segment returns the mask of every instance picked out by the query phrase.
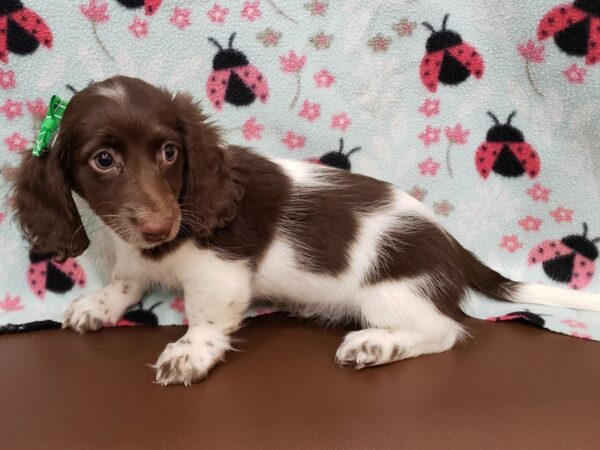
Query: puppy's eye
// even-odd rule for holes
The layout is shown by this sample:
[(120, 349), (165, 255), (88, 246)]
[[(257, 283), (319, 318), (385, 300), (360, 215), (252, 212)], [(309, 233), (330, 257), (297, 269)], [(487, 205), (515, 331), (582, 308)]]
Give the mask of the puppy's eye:
[(115, 163), (114, 157), (107, 151), (103, 151), (95, 155), (93, 159), (95, 166), (102, 171), (106, 171), (111, 169), (114, 167)]
[(165, 162), (173, 162), (177, 158), (178, 152), (178, 151), (175, 145), (171, 144), (165, 144), (162, 149), (162, 156)]

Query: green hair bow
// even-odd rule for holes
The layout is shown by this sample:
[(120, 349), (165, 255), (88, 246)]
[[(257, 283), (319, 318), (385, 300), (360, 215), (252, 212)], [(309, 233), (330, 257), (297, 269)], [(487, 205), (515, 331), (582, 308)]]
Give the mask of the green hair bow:
[(50, 100), (50, 104), (46, 115), (41, 124), (41, 127), (36, 140), (34, 144), (32, 152), (34, 156), (39, 157), (48, 150), (52, 140), (59, 127), (68, 103), (67, 101), (61, 99), (57, 96), (53, 95)]

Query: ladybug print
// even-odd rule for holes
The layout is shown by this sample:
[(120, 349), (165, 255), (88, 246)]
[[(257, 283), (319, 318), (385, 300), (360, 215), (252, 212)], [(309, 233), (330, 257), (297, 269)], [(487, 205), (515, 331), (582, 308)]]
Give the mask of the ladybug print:
[(554, 8), (545, 15), (539, 23), (537, 32), (539, 40), (544, 40), (552, 36), (557, 46), (568, 55), (581, 57), (585, 57), (586, 64), (591, 65), (600, 62), (600, 0), (577, 0), (572, 4), (563, 4)]
[(545, 323), (545, 319), (540, 315), (533, 313), (529, 311), (519, 311), (517, 312), (512, 312), (505, 315), (494, 317), (489, 318), (486, 320), (495, 322), (504, 321), (524, 321), (530, 323), (539, 327), (544, 327)]
[(266, 79), (256, 67), (250, 64), (245, 54), (238, 50), (232, 48), (232, 44), (235, 37), (235, 32), (230, 36), (227, 50), (223, 49), (217, 40), (209, 37), (209, 41), (217, 47), (218, 51), (213, 60), (213, 71), (210, 75), (206, 87), (207, 96), (216, 109), (221, 110), (224, 102), (239, 106), (246, 106), (252, 104), (257, 97), (263, 104), (268, 100), (269, 91)]
[(138, 326), (142, 325), (153, 326), (158, 326), (159, 323), (157, 315), (153, 312), (154, 308), (163, 302), (157, 302), (147, 310), (143, 309), (142, 302), (138, 303), (136, 308), (130, 308), (116, 324), (116, 326)]
[(441, 31), (436, 31), (431, 24), (426, 22), (422, 24), (432, 32), (426, 43), (426, 53), (422, 60), (420, 67), (420, 76), (423, 83), (430, 92), (437, 92), (438, 83), (449, 85), (457, 85), (463, 82), (472, 74), (476, 79), (480, 79), (484, 73), (484, 60), (474, 47), (464, 42), (457, 32), (445, 29), (449, 14), (444, 15)]
[(583, 289), (590, 283), (595, 272), (595, 261), (598, 256), (598, 249), (596, 245), (600, 238), (591, 239), (587, 238), (588, 226), (584, 222), (582, 235), (570, 235), (560, 240), (550, 240), (544, 241), (533, 248), (529, 254), (528, 265), (534, 265), (542, 262), (543, 269), (547, 276), (558, 283), (568, 283), (572, 289)]
[(6, 64), (8, 61), (8, 51), (21, 55), (27, 55), (32, 53), (38, 48), (40, 44), (48, 48), (52, 47), (53, 40), (53, 36), (50, 29), (39, 15), (30, 9), (24, 7), (21, 1), (17, 0), (2, 0), (2, 4), (0, 4), (0, 60)]
[(129, 9), (137, 9), (143, 6), (144, 8), (145, 15), (150, 16), (156, 12), (160, 6), (163, 0), (117, 0), (119, 3)]
[(488, 112), (494, 123), (487, 133), (486, 142), (482, 143), (476, 151), (475, 160), (476, 167), (480, 175), (485, 179), (493, 172), (506, 177), (519, 177), (525, 173), (531, 178), (535, 178), (539, 174), (541, 164), (539, 156), (535, 149), (529, 144), (525, 140), (522, 132), (510, 124), (516, 114), (515, 110), (509, 115), (506, 124), (501, 124), (496, 116), (492, 113)]
[(29, 256), (30, 264), (27, 273), (27, 279), (29, 287), (37, 297), (44, 299), (47, 291), (63, 294), (69, 291), (76, 285), (84, 287), (86, 283), (86, 278), (84, 270), (78, 262), (73, 258), (69, 258), (65, 261), (61, 263), (54, 261), (49, 254), (41, 254), (30, 252)]
[(321, 156), (318, 160), (319, 163), (332, 167), (341, 169), (349, 171), (351, 170), (351, 163), (349, 157), (354, 153), (362, 149), (359, 147), (355, 147), (351, 149), (348, 153), (343, 154), (344, 142), (343, 138), (340, 138), (339, 150), (335, 151), (329, 152)]

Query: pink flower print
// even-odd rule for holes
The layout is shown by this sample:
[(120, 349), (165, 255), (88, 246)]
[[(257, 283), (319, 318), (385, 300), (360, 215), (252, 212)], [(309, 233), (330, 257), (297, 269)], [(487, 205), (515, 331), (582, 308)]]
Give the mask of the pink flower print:
[(435, 176), (441, 164), (433, 159), (432, 157), (428, 157), (427, 159), (418, 164), (419, 169), (422, 176), (428, 175)]
[(573, 210), (565, 208), (561, 206), (550, 212), (550, 215), (554, 218), (556, 223), (565, 222), (572, 222)]
[(48, 105), (40, 98), (36, 98), (35, 100), (31, 101), (26, 101), (26, 106), (29, 113), (38, 119), (43, 119), (46, 114), (48, 109)]
[(88, 5), (80, 5), (80, 10), (82, 13), (88, 20), (91, 24), (94, 38), (102, 51), (110, 60), (114, 61), (114, 59), (102, 41), (97, 30), (97, 25), (108, 21), (109, 17), (107, 13), (108, 3), (104, 2), (100, 3), (96, 0), (89, 0)]
[(535, 183), (532, 188), (526, 190), (526, 193), (531, 196), (534, 201), (541, 201), (548, 202), (551, 191), (550, 189), (544, 187), (539, 183)]
[(19, 133), (16, 132), (9, 136), (4, 139), (4, 141), (7, 146), (9, 151), (13, 152), (17, 151), (20, 152), (24, 151), (28, 143), (27, 139)]
[(416, 22), (410, 21), (408, 19), (404, 18), (397, 23), (392, 26), (392, 28), (396, 33), (399, 37), (403, 37), (412, 36), (413, 32), (416, 27)]
[(470, 130), (463, 129), (460, 124), (456, 124), (453, 128), (447, 127), (445, 128), (445, 132), (446, 136), (451, 143), (460, 144), (466, 144), (470, 133)]
[(351, 123), (351, 119), (348, 116), (346, 112), (340, 112), (342, 113), (334, 114), (332, 117), (331, 124), (331, 128), (335, 129), (339, 129), (343, 131), (344, 131), (349, 127)]
[(419, 108), (419, 112), (423, 113), (427, 117), (438, 115), (440, 111), (440, 99), (431, 99), (427, 98)]
[(173, 300), (170, 304), (170, 308), (181, 313), (185, 313), (185, 308), (184, 299), (180, 298), (181, 297), (177, 297), (173, 299)]
[(172, 15), (169, 22), (181, 30), (185, 29), (187, 26), (191, 25), (190, 15), (192, 11), (188, 8), (175, 7)]
[(251, 22), (261, 17), (260, 2), (259, 0), (255, 1), (246, 1), (243, 8), (240, 16)]
[(448, 145), (446, 151), (446, 158), (447, 168), (450, 176), (453, 177), (452, 167), (451, 166), (450, 151), (454, 144), (467, 144), (468, 138), (470, 131), (461, 127), (463, 125), (457, 124), (453, 127), (445, 127), (445, 134), (448, 140)]
[(574, 84), (583, 84), (585, 81), (585, 77), (587, 74), (587, 69), (578, 67), (574, 62), (569, 68), (563, 71), (563, 74), (569, 83)]
[(518, 223), (524, 231), (539, 231), (540, 227), (543, 222), (541, 219), (529, 215), (525, 217), (518, 221)]
[(442, 200), (444, 201), (434, 203), (434, 212), (439, 215), (446, 217), (454, 210), (454, 208), (452, 204), (446, 200)]
[(298, 114), (299, 116), (304, 118), (311, 122), (315, 120), (320, 117), (321, 113), (320, 112), (320, 104), (316, 103), (312, 103), (307, 100), (305, 100), (302, 108)]
[(560, 321), (571, 328), (577, 328), (586, 329), (587, 325), (583, 322), (578, 321), (573, 319), (565, 319)]
[(11, 298), (9, 294), (6, 294), (5, 299), (0, 302), (0, 309), (6, 312), (22, 310), (24, 309), (24, 305), (21, 302), (20, 296), (18, 296)]
[(525, 69), (528, 81), (535, 93), (540, 96), (543, 96), (543, 94), (535, 82), (531, 68), (531, 64), (534, 63), (538, 64), (543, 62), (545, 57), (544, 52), (545, 48), (543, 44), (538, 44), (533, 40), (529, 40), (525, 43), (517, 44), (517, 49), (520, 55), (524, 58), (525, 64)]
[(322, 69), (322, 70), (314, 74), (314, 80), (317, 87), (321, 87), (328, 88), (332, 85), (335, 80), (335, 79), (331, 74), (330, 72), (324, 69)]
[(296, 53), (292, 49), (287, 56), (280, 56), (279, 58), (281, 65), (281, 71), (289, 73), (299, 72), (303, 68), (306, 61), (306, 57), (305, 55), (298, 57)]
[(0, 212), (0, 224), (2, 224), (6, 216), (5, 215), (3, 212)]
[(570, 336), (574, 337), (587, 340), (591, 340), (592, 338), (592, 336), (588, 334), (582, 334), (575, 332), (574, 332), (570, 334), (572, 335)]
[(306, 56), (304, 55), (299, 58), (292, 49), (287, 56), (283, 55), (279, 57), (282, 72), (291, 73), (295, 74), (296, 78), (296, 88), (294, 96), (290, 104), (290, 110), (293, 109), (299, 97), (300, 93), (301, 85), (301, 81), (300, 72), (306, 62)]
[(208, 17), (212, 23), (220, 24), (224, 23), (226, 18), (229, 13), (229, 9), (225, 7), (220, 6), (219, 4), (215, 3), (211, 9), (207, 13)]
[(128, 27), (132, 34), (137, 38), (142, 38), (148, 36), (148, 27), (149, 25), (147, 21), (139, 18), (140, 17), (135, 16), (131, 25)]
[(419, 201), (422, 202), (427, 194), (428, 194), (428, 191), (422, 188), (415, 186), (414, 186), (410, 192), (408, 194)]
[(287, 147), (290, 150), (302, 148), (304, 147), (306, 138), (304, 136), (296, 134), (289, 130), (282, 140), (282, 144), (283, 142)]
[(310, 37), (309, 41), (313, 46), (317, 50), (330, 48), (333, 39), (333, 35), (329, 34), (330, 35), (320, 32)]
[(329, 5), (328, 1), (324, 0), (312, 0), (308, 3), (304, 3), (304, 8), (308, 10), (312, 16), (324, 16), (326, 13)]
[(106, 2), (98, 3), (98, 0), (89, 0), (88, 5), (80, 5), (80, 10), (85, 17), (91, 22), (96, 23), (103, 23), (109, 20), (109, 17), (107, 13), (108, 3)]
[(510, 253), (512, 253), (523, 247), (523, 245), (518, 239), (516, 235), (511, 235), (509, 236), (503, 236), (502, 241), (500, 245), (500, 247), (505, 249), (506, 250)]
[(265, 47), (273, 47), (277, 46), (282, 35), (282, 32), (277, 31), (270, 27), (267, 27), (265, 30), (257, 34), (257, 39), (262, 42)]
[(545, 48), (543, 44), (536, 44), (536, 41), (530, 39), (525, 43), (521, 43), (517, 45), (518, 52), (525, 60), (530, 61), (534, 63), (540, 63), (544, 62), (545, 56), (544, 54)]
[(15, 72), (11, 70), (6, 71), (2, 69), (0, 69), (0, 86), (3, 90), (7, 90), (16, 87), (16, 83)]
[(19, 117), (23, 115), (22, 106), (22, 101), (14, 101), (8, 98), (1, 107), (0, 105), (0, 113), (4, 114), (9, 120)]
[(429, 146), (440, 141), (440, 135), (441, 131), (439, 128), (435, 128), (429, 125), (427, 125), (425, 130), (418, 135), (418, 138), (422, 140), (425, 146)]
[(264, 130), (264, 126), (256, 122), (256, 117), (252, 117), (245, 122), (243, 128), (243, 135), (246, 140), (250, 140), (255, 139), (260, 140), (262, 137), (262, 131)]
[(368, 40), (368, 45), (374, 53), (386, 52), (391, 44), (391, 37), (385, 36), (380, 33)]

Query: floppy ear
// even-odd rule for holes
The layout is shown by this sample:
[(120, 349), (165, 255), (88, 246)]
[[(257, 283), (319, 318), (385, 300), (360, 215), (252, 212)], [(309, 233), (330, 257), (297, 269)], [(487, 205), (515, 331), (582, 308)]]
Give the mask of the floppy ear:
[(227, 152), (216, 127), (208, 122), (208, 118), (188, 94), (177, 94), (173, 99), (177, 113), (177, 119), (185, 149), (184, 186), (180, 201), (183, 212), (183, 222), (185, 227), (197, 236), (207, 236), (217, 229), (225, 226), (236, 214), (239, 202), (243, 196), (243, 188), (233, 163)]
[(89, 241), (71, 193), (71, 186), (67, 176), (67, 161), (61, 148), (59, 136), (49, 152), (37, 158), (30, 153), (25, 155), (14, 176), (13, 183), (13, 197), (16, 210), (15, 216), (25, 236), (28, 240), (32, 251), (39, 253), (48, 253), (60, 260), (80, 255), (87, 248)]

